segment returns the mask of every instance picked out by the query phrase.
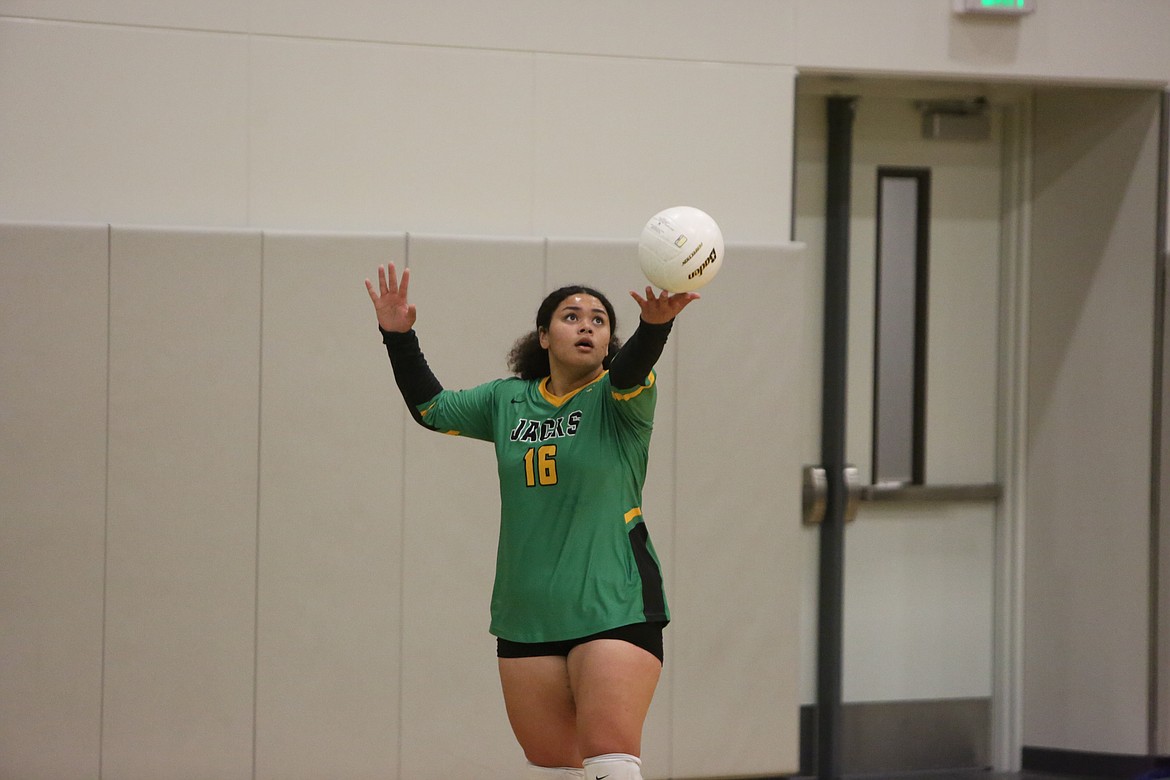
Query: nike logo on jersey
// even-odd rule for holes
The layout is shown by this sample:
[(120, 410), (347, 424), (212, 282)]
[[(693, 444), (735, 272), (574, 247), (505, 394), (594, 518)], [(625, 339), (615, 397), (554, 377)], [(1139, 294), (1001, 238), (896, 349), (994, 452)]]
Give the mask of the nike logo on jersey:
[(510, 441), (532, 443), (539, 442), (576, 435), (582, 416), (582, 411), (578, 410), (568, 415), (542, 420), (519, 419), (510, 434)]

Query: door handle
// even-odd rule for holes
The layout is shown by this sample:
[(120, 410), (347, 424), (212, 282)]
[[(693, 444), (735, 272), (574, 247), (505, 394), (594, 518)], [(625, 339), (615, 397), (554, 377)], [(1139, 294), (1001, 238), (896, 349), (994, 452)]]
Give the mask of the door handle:
[[(823, 522), (826, 510), (828, 480), (826, 470), (819, 466), (805, 465), (802, 471), (802, 522), (806, 525), (816, 525)], [(855, 466), (847, 465), (842, 469), (846, 488), (846, 502), (844, 518), (847, 523), (856, 519), (861, 499), (862, 490), (858, 470)]]

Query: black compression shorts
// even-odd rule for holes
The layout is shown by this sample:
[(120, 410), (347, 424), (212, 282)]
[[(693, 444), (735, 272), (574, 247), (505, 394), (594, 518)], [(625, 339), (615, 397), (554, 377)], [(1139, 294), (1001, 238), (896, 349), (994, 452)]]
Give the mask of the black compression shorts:
[(572, 649), (587, 642), (598, 639), (616, 639), (627, 642), (643, 649), (655, 656), (661, 663), (664, 659), (663, 642), (663, 630), (666, 623), (654, 622), (628, 625), (575, 639), (540, 643), (521, 643), (499, 638), (497, 640), (497, 658), (521, 658), (547, 656), (567, 656)]

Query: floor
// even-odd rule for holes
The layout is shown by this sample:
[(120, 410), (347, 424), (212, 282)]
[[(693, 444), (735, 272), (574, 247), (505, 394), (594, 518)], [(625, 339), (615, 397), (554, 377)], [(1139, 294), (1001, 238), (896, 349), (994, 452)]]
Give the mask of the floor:
[[(1031, 772), (1010, 773), (1006, 772), (994, 772), (979, 770), (956, 770), (954, 771), (930, 771), (894, 774), (844, 775), (840, 780), (1118, 780), (1114, 778), (1101, 778), (1082, 775), (1073, 776)], [(790, 780), (807, 780), (804, 778), (793, 778)]]

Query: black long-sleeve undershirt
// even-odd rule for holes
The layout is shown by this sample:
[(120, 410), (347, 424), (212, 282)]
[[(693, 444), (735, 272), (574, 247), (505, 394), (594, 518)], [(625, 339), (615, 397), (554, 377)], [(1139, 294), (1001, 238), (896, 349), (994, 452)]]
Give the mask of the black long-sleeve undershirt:
[(612, 359), (609, 368), (611, 385), (618, 389), (628, 389), (643, 383), (661, 355), (673, 325), (673, 319), (663, 324), (652, 324), (642, 321), (629, 339)]
[[(423, 354), (415, 331), (393, 332), (379, 328), (390, 360), (396, 383), (413, 417), (421, 424), (428, 427), (417, 410), (418, 406), (432, 399), (444, 389), (429, 367)], [(662, 353), (673, 324), (673, 320), (663, 324), (652, 324), (640, 321), (639, 326), (610, 362), (610, 384), (617, 389), (631, 388), (643, 383)]]
[(396, 382), (405, 401), (412, 408), (428, 401), (442, 391), (443, 387), (430, 369), (422, 352), (416, 332), (412, 330), (405, 332), (393, 332), (380, 328)]

